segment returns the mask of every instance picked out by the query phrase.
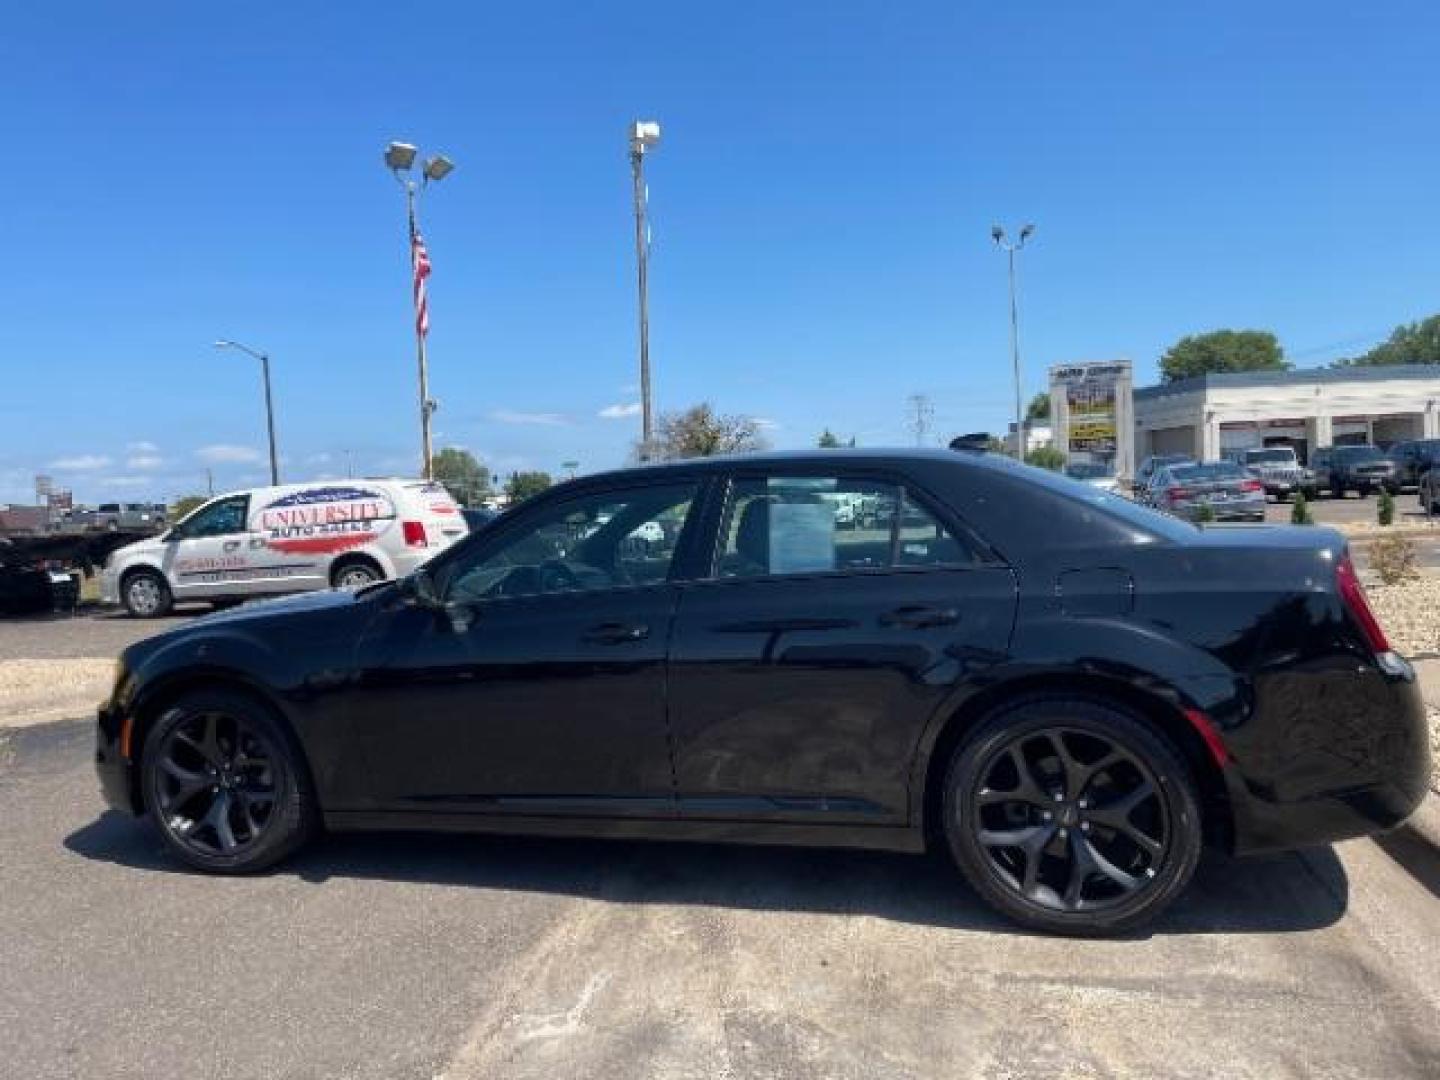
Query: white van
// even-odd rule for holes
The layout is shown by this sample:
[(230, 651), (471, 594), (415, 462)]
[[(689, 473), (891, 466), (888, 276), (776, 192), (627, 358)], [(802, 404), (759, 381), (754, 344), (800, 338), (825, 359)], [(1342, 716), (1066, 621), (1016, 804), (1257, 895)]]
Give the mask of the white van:
[(122, 603), (133, 616), (152, 617), (167, 613), (176, 601), (237, 602), (248, 598), (336, 587), (352, 588), (405, 575), (465, 535), (468, 529), (456, 503), (442, 484), (421, 480), (387, 479), (320, 482), (254, 489), (213, 498), (159, 536), (119, 548), (109, 556), (101, 575), (101, 602)]

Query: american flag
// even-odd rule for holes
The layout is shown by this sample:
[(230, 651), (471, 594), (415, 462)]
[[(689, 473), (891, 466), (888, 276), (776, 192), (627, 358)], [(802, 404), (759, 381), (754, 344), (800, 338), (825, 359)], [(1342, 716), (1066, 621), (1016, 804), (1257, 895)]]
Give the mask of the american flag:
[(411, 229), (412, 247), (413, 290), (416, 315), (416, 331), (421, 338), (427, 335), (429, 326), (426, 281), (431, 271), (431, 264), (423, 239), (417, 230)]

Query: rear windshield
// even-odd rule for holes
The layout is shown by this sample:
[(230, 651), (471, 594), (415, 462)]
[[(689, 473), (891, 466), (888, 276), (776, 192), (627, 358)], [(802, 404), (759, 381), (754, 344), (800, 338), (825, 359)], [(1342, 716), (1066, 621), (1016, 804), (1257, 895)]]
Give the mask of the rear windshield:
[(1211, 463), (1207, 464), (1171, 467), (1170, 473), (1179, 482), (1210, 482), (1245, 478), (1245, 473), (1240, 467), (1229, 463)]
[(1098, 486), (1079, 481), (1049, 470), (1018, 463), (1008, 456), (987, 455), (987, 459), (1002, 467), (1022, 472), (1025, 479), (1070, 501), (1083, 504), (1089, 509), (1119, 521), (1124, 525), (1161, 539), (1182, 542), (1194, 537), (1198, 526), (1170, 514), (1141, 505), (1120, 494), (1110, 492)]
[(1296, 461), (1294, 451), (1290, 449), (1269, 449), (1267, 450), (1250, 451), (1245, 455), (1248, 463), (1291, 463)]

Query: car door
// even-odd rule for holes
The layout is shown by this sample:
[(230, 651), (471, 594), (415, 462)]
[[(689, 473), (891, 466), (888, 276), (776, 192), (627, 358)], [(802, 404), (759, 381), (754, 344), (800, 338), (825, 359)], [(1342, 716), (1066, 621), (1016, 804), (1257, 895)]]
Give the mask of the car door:
[(376, 802), (388, 809), (505, 814), (671, 815), (673, 786), (665, 709), (665, 660), (678, 587), (671, 578), (690, 536), (688, 525), (700, 482), (666, 479), (546, 499), (450, 549), (425, 571), (445, 609), (396, 604), (378, 618), (359, 647), (360, 680), (345, 705), (370, 761)]
[[(707, 578), (683, 584), (670, 651), (670, 710), (678, 804), (681, 816), (716, 819), (895, 824), (907, 819), (911, 767), (924, 728), (960, 683), (979, 678), (1006, 655), (1017, 599), (1012, 571), (894, 477), (830, 474), (736, 474), (714, 516), (715, 546)], [(840, 498), (871, 500), (878, 510), (874, 522), (841, 529), (834, 512)]]
[(218, 499), (197, 511), (165, 535), (166, 548), (162, 567), (176, 599), (237, 595), (243, 590), (250, 558), (247, 548), (247, 515), (250, 495), (242, 494)]

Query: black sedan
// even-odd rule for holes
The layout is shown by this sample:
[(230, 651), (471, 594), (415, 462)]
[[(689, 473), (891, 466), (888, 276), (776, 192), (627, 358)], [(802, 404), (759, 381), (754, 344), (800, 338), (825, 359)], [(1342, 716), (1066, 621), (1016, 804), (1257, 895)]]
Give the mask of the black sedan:
[[(404, 581), (252, 605), (199, 620), (128, 648), (98, 723), (97, 767), (110, 804), (152, 818), (166, 844), (188, 864), (215, 872), (259, 871), (288, 855), (320, 829), (406, 828), (862, 846), (912, 851), (943, 844), (980, 895), (1016, 920), (1045, 930), (1091, 934), (1122, 931), (1153, 917), (1186, 887), (1205, 840), (1242, 852), (1317, 843), (1395, 827), (1425, 793), (1429, 754), (1414, 671), (1392, 651), (1368, 606), (1341, 536), (1318, 528), (1202, 529), (1062, 477), (979, 452), (828, 452), (692, 461), (587, 477), (558, 486), (453, 547)], [(901, 509), (869, 527), (838, 527), (842, 509), (868, 499)]]

